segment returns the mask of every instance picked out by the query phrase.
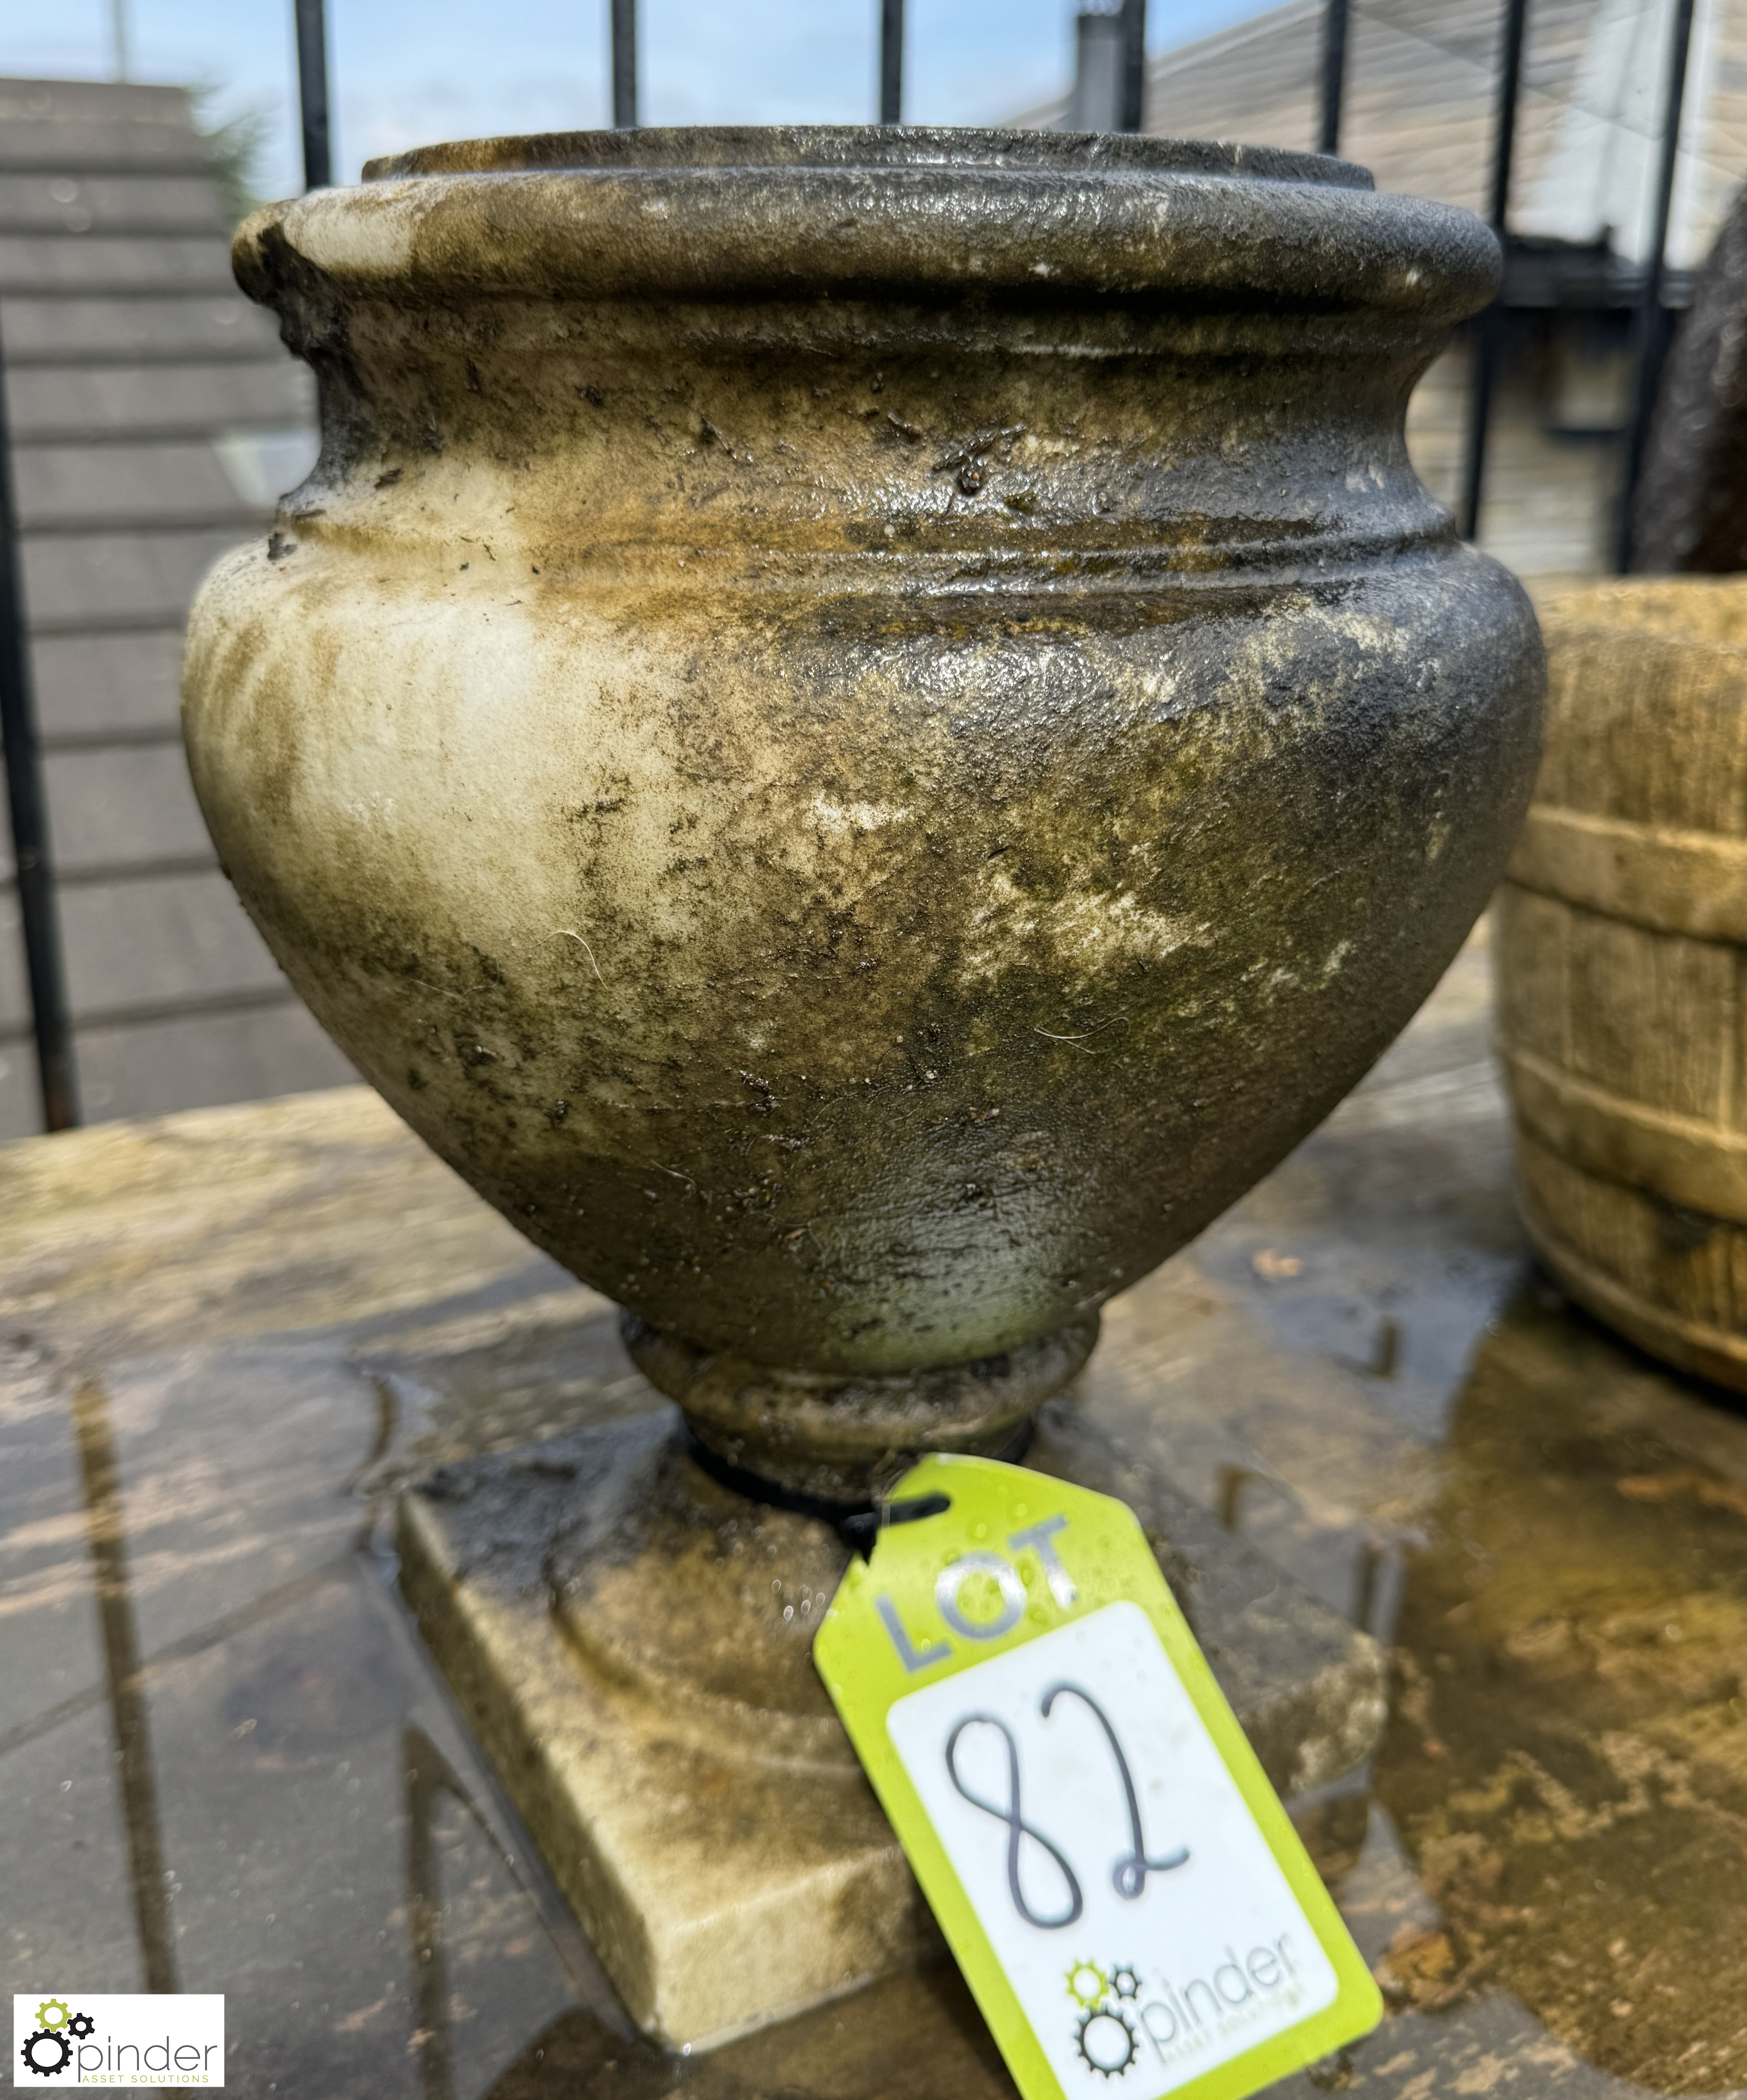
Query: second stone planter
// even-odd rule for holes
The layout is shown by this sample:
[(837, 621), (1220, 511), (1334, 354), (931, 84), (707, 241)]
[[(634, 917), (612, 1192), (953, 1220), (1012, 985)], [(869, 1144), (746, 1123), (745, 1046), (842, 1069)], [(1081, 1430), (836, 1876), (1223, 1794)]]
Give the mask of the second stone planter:
[(1696, 579), (1626, 580), (1556, 599), (1545, 614), (1551, 676), (1546, 752), (1534, 798), (1499, 895), (1497, 930), (1500, 1039), (1517, 1118), (1520, 1186), (1524, 1220), (1541, 1255), (1578, 1302), (1647, 1349), (1678, 1366), (1747, 1390), (1747, 582)]

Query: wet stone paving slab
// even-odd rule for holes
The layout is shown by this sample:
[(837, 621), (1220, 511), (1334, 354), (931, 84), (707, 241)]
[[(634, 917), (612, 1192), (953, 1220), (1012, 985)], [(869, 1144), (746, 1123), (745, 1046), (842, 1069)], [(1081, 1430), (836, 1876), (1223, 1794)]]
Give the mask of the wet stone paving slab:
[[(431, 1466), (664, 1406), (623, 1356), (612, 1308), (530, 1250), (360, 1088), (32, 1140), (0, 1158), (0, 1941), (11, 1989), (223, 1991), (234, 2091), (329, 2100), (538, 2100), (538, 2097), (975, 2100), (1012, 2091), (976, 2010), (950, 1966), (923, 1967), (708, 2055), (670, 2057), (634, 2034), (425, 1655), (395, 1585), (393, 1498)], [(1393, 1716), (1370, 1767), (1295, 1812), (1392, 2006), (1368, 2040), (1275, 2089), (1434, 2100), (1447, 2095), (1747, 2093), (1747, 1414), (1726, 1396), (1664, 1372), (1570, 1308), (1530, 1265), (1511, 1205), (1508, 1129), (1487, 1045), (1489, 969), (1480, 937), (1372, 1077), (1294, 1156), (1189, 1251), (1112, 1305), (1076, 1405), (1238, 1536), (1389, 1647)]]

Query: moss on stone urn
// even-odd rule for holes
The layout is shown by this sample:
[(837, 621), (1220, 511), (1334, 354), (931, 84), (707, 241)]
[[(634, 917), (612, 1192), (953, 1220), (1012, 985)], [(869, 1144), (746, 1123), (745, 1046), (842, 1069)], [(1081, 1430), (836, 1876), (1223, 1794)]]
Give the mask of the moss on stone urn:
[(196, 785), (226, 867), (280, 963), (331, 1035), (418, 1132), (536, 1242), (628, 1308), (632, 1348), (717, 1456), (786, 1487), (854, 1501), (898, 1451), (1004, 1448), (1091, 1348), (1100, 1304), (1180, 1246), (1302, 1137), (1356, 1081), (1427, 995), (1490, 892), (1523, 810), (1537, 759), (1542, 652), (1515, 582), (1459, 540), (1408, 461), (1403, 411), (1415, 378), (1496, 283), (1493, 237), (1466, 213), (1392, 195), (1336, 160), (1157, 139), (960, 131), (779, 129), (585, 134), (440, 148), (373, 165), (364, 182), (259, 213), (236, 237), (237, 275), (320, 377), (324, 449), (268, 537), (219, 562), (194, 611), (184, 711)]

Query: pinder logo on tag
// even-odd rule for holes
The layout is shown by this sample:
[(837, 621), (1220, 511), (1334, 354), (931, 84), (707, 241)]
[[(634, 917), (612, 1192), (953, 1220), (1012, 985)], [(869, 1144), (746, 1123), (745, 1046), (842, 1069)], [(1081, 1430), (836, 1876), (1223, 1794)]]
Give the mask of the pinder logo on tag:
[(1108, 1974), (1095, 1962), (1079, 1961), (1070, 1965), (1066, 1975), (1067, 1993), (1079, 2010), (1074, 2027), (1075, 2043), (1082, 2060), (1090, 2070), (1107, 2079), (1124, 2077), (1140, 2059), (1139, 2033), (1132, 2004), (1139, 1996), (1139, 1973), (1131, 1963), (1115, 1964)]

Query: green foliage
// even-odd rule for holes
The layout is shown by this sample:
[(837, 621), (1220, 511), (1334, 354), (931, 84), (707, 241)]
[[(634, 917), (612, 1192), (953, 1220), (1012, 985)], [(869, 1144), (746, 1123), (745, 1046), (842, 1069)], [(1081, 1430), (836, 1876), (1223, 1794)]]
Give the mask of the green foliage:
[(223, 121), (214, 121), (211, 106), (221, 90), (214, 86), (193, 90), (196, 129), (209, 150), (221, 201), (228, 218), (239, 222), (266, 201), (260, 193), (258, 160), (272, 126), (270, 113), (258, 107), (247, 107)]

